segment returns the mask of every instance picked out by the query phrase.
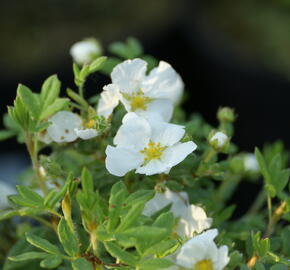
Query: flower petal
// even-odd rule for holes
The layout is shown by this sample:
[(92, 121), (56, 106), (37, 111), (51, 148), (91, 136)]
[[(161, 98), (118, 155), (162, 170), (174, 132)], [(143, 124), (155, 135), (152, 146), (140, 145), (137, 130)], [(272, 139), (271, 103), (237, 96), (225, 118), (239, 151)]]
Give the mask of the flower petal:
[(51, 124), (47, 129), (48, 134), (51, 138), (54, 141), (59, 143), (64, 142), (71, 142), (77, 139), (77, 134), (76, 136), (75, 129), (77, 128), (81, 128), (82, 126), (82, 121), (80, 117), (78, 115), (68, 111), (60, 111), (53, 116), (48, 120), (52, 123)]
[(80, 138), (84, 140), (87, 140), (95, 137), (98, 136), (98, 133), (96, 129), (91, 129), (93, 128), (87, 129), (80, 129), (76, 128), (75, 131), (76, 135)]
[(139, 91), (142, 80), (144, 79), (147, 67), (147, 62), (141, 59), (136, 58), (136, 59), (131, 60), (127, 60), (117, 65), (113, 70), (111, 74), (112, 82), (118, 86), (121, 92), (127, 93), (131, 93), (137, 91)]
[(160, 98), (169, 99), (175, 104), (179, 102), (181, 98), (183, 91), (184, 86), (183, 82), (181, 78), (171, 66), (171, 65), (163, 61), (160, 61), (159, 66), (153, 69), (143, 82), (142, 85), (142, 89), (144, 93), (153, 98)]
[[(149, 124), (147, 120), (141, 117), (134, 117), (135, 116), (133, 115), (129, 115), (121, 126), (118, 131), (114, 139), (114, 144), (118, 146), (122, 146), (128, 148), (132, 148), (136, 150), (140, 150), (144, 148), (148, 143), (150, 139), (151, 133), (151, 129)], [(131, 117), (133, 117), (134, 118), (128, 119)]]
[(101, 98), (100, 99), (97, 107), (97, 111), (98, 115), (103, 116), (106, 118), (108, 118), (112, 113), (116, 106), (118, 106), (119, 102), (119, 91), (117, 86), (113, 84), (111, 84), (104, 86), (104, 90), (101, 94)]
[(164, 146), (171, 146), (179, 142), (184, 135), (185, 131), (184, 126), (167, 123), (158, 121), (152, 121), (148, 120), (152, 128), (152, 134), (151, 139), (155, 142), (159, 142)]
[(113, 147), (109, 145), (106, 149), (106, 156), (107, 154), (106, 161), (105, 160), (107, 170), (112, 174), (118, 176), (123, 176), (128, 172), (136, 168), (141, 165), (143, 161), (143, 157), (139, 152), (124, 148), (118, 147)]
[(163, 156), (161, 158), (162, 162), (166, 163), (170, 167), (172, 167), (176, 165), (185, 159), (189, 154), (193, 152), (196, 148), (197, 147), (195, 143), (191, 141), (184, 143), (179, 143), (171, 147), (167, 148), (164, 152)]
[(137, 173), (148, 175), (150, 175), (159, 174), (164, 172), (168, 169), (168, 165), (167, 164), (160, 161), (161, 160), (154, 159), (150, 161), (147, 164), (140, 167), (136, 170), (136, 174)]
[(148, 104), (146, 110), (144, 111), (140, 111), (140, 115), (149, 113), (149, 114), (153, 113), (157, 114), (161, 116), (163, 121), (167, 122), (170, 121), (171, 118), (173, 113), (173, 104), (170, 100), (166, 99), (154, 99), (153, 101)]
[(225, 266), (229, 263), (230, 259), (228, 255), (228, 247), (226, 246), (221, 246), (218, 250), (218, 258), (216, 263), (215, 261), (216, 267), (217, 270), (221, 270), (224, 269)]

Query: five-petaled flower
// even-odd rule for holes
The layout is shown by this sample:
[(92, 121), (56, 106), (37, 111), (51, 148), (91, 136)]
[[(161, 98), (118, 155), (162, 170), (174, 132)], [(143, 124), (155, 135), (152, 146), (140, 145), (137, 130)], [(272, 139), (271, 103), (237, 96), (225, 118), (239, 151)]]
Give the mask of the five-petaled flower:
[(176, 257), (176, 264), (184, 269), (205, 270), (222, 270), (227, 265), (229, 261), (228, 250), (228, 246), (222, 246), (218, 248), (214, 241), (214, 239), (218, 233), (217, 229), (212, 229), (194, 237), (183, 244), (178, 253)]
[(98, 114), (107, 117), (111, 114), (113, 110), (118, 104), (117, 99), (121, 101), (125, 108), (129, 112), (134, 112), (141, 116), (145, 116), (149, 113), (158, 113), (166, 122), (170, 120), (173, 112), (173, 105), (177, 103), (181, 98), (184, 85), (181, 78), (171, 66), (171, 65), (163, 61), (146, 76), (147, 64), (144, 60), (136, 58), (132, 60), (127, 60), (117, 65), (113, 70), (111, 74), (112, 84), (109, 86), (104, 88), (98, 107)]
[(183, 126), (172, 124), (157, 120), (151, 119), (149, 120), (139, 116), (134, 113), (129, 113), (123, 118), (123, 123), (119, 129), (113, 141), (116, 147), (111, 146), (107, 146), (106, 151), (106, 167), (111, 174), (118, 176), (123, 176), (130, 171), (136, 169), (136, 173), (150, 175), (162, 173), (169, 173), (170, 169), (182, 161), (191, 153), (195, 150), (197, 146), (194, 142), (190, 141), (182, 143), (180, 141), (184, 135), (185, 131)]
[(97, 136), (98, 134), (97, 130), (93, 128), (94, 123), (93, 120), (89, 121), (88, 123), (84, 123), (80, 116), (74, 113), (67, 111), (59, 111), (49, 119), (51, 123), (47, 129), (47, 134), (46, 138), (47, 142), (51, 142), (47, 139), (47, 135), (53, 141), (59, 143), (68, 142), (72, 142), (79, 138), (86, 140)]

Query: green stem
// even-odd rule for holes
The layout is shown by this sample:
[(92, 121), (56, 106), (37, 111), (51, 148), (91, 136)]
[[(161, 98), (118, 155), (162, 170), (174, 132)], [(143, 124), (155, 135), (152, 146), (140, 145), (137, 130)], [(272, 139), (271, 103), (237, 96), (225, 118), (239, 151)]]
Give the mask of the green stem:
[(204, 158), (204, 162), (207, 163), (215, 156), (216, 152), (212, 147), (206, 154)]
[(268, 213), (268, 218), (269, 222), (268, 224), (272, 223), (272, 201), (270, 196), (268, 193), (267, 197), (267, 201)]
[(31, 215), (30, 217), (36, 220), (46, 226), (54, 230), (55, 230), (55, 229), (51, 223), (44, 219), (38, 216)]
[(48, 191), (45, 183), (45, 179), (40, 169), (40, 166), (38, 158), (38, 145), (37, 138), (28, 133), (26, 133), (26, 143), (27, 149), (29, 153), (31, 160), (34, 172), (35, 172), (38, 182), (39, 185), (41, 190), (44, 195), (47, 195)]

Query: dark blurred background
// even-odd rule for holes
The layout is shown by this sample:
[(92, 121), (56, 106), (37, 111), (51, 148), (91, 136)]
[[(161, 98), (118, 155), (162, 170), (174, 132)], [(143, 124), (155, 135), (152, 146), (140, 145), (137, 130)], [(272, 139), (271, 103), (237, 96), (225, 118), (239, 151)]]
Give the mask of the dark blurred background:
[[(0, 1), (0, 62), (1, 116), (6, 110), (6, 105), (11, 105), (15, 96), (16, 87), (19, 82), (27, 85), (35, 91), (39, 89), (44, 79), (53, 73), (57, 73), (64, 86), (73, 86), (73, 81), (69, 48), (75, 42), (87, 37), (93, 36), (101, 40), (105, 46), (112, 41), (124, 40), (129, 36), (135, 36), (141, 41), (147, 53), (171, 63), (183, 78), (190, 96), (185, 105), (187, 111), (200, 113), (212, 124), (216, 123), (216, 112), (219, 106), (224, 105), (234, 107), (238, 115), (234, 140), (243, 151), (253, 151), (254, 146), (262, 146), (265, 142), (283, 138), (287, 147), (290, 147), (290, 129), (288, 124), (290, 88), (290, 0), (242, 0), (238, 1), (222, 0), (218, 1), (208, 0), (124, 0), (120, 1), (106, 0), (51, 0), (47, 1), (25, 0)], [(28, 161), (24, 159), (25, 149), (12, 139), (1, 143), (0, 162), (0, 180), (11, 180)], [(90, 87), (89, 91), (95, 91)]]

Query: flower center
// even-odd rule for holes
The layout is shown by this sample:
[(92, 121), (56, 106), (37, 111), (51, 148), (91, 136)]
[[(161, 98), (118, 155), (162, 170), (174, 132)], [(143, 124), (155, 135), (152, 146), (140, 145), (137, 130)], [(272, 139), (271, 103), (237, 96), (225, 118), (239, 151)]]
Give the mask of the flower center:
[(140, 151), (144, 156), (145, 163), (146, 163), (154, 159), (160, 159), (163, 153), (163, 151), (168, 147), (164, 146), (162, 147), (160, 143), (156, 143), (152, 141), (151, 140), (148, 144), (148, 146), (144, 148), (144, 149)]
[(213, 265), (211, 260), (207, 259), (206, 260), (202, 260), (196, 263), (194, 267), (194, 270), (214, 270)]
[(94, 128), (95, 122), (93, 119), (90, 120), (84, 123), (84, 126), (87, 128)]
[(139, 109), (140, 110), (146, 110), (147, 106), (147, 104), (151, 102), (153, 100), (147, 96), (145, 96), (143, 92), (140, 90), (137, 92), (132, 94), (122, 93), (125, 99), (127, 99), (129, 102), (131, 107), (131, 111), (135, 111)]

